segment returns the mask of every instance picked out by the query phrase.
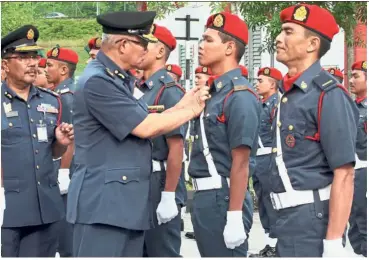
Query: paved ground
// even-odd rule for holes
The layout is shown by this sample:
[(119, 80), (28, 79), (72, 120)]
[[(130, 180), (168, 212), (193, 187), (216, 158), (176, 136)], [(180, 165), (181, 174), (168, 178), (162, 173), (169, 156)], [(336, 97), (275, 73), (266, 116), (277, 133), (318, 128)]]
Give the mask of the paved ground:
[[(192, 225), (189, 212), (184, 215), (184, 232), (182, 232), (182, 239), (181, 256), (188, 258), (196, 257), (200, 257), (195, 240), (189, 239), (184, 236), (187, 231), (192, 231)], [(264, 232), (261, 225), (258, 213), (254, 213), (253, 225), (250, 233), (249, 246), (249, 253), (256, 253), (265, 246), (264, 243)], [(348, 241), (348, 243), (346, 247), (348, 251), (352, 254), (352, 257), (362, 257), (355, 254), (354, 253), (351, 246)]]

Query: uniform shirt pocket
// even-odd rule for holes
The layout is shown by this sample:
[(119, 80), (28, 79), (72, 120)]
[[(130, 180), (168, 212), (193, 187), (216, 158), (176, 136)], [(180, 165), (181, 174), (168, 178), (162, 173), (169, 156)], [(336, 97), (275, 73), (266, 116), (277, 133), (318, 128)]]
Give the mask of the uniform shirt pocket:
[(2, 144), (14, 144), (22, 142), (25, 136), (25, 132), (20, 116), (15, 116), (17, 117), (11, 117), (7, 118), (8, 122), (8, 128), (2, 131), (2, 137), (1, 135), (2, 140)]
[(139, 180), (140, 168), (138, 167), (134, 167), (130, 168), (112, 169), (107, 170), (105, 174), (105, 184), (113, 183), (117, 183), (126, 184), (133, 182), (137, 182), (138, 184)]

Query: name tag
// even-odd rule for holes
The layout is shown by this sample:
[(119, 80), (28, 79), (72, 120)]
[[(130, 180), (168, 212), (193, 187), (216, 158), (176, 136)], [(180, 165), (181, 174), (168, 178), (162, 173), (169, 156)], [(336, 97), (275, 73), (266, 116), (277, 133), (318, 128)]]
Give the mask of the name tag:
[(6, 115), (7, 118), (16, 117), (18, 116), (18, 111), (9, 111), (11, 112), (7, 112)]
[(37, 124), (37, 132), (38, 142), (48, 142), (47, 131), (47, 129), (46, 124)]

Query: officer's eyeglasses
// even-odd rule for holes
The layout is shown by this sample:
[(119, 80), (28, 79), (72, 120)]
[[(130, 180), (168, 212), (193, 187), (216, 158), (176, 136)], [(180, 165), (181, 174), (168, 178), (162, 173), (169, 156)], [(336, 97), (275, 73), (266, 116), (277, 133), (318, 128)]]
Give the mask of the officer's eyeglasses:
[(18, 56), (12, 56), (4, 58), (5, 59), (15, 59), (19, 61), (20, 62), (25, 64), (30, 62), (31, 61), (35, 61), (39, 62), (41, 59), (41, 57), (37, 55), (20, 55)]
[(148, 42), (143, 40), (134, 40), (126, 38), (122, 38), (118, 40), (115, 43), (115, 44), (124, 40), (131, 42), (140, 46), (144, 48), (144, 50), (147, 50)]

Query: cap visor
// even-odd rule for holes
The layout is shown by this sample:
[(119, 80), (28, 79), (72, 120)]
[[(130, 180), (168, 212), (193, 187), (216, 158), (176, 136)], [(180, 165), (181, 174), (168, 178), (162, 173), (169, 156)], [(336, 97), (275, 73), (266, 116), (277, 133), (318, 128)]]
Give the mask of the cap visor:
[(139, 37), (140, 37), (145, 40), (149, 42), (155, 43), (159, 41), (158, 40), (154, 35), (150, 33), (150, 34), (139, 35)]
[(26, 46), (16, 47), (14, 51), (19, 52), (28, 52), (40, 50), (42, 50), (45, 48), (35, 45), (31, 46)]

